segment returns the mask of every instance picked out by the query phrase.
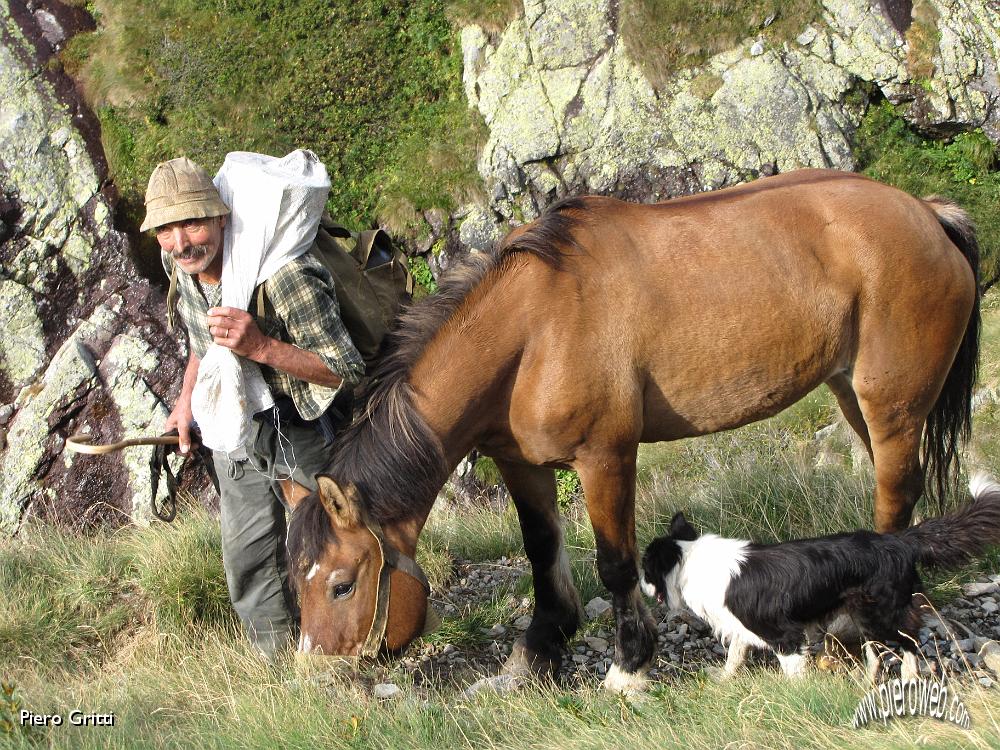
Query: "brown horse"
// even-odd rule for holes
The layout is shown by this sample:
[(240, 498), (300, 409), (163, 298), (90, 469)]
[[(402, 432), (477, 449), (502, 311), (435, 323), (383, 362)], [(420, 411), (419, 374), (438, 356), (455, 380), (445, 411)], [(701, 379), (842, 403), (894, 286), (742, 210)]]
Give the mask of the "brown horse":
[(512, 672), (546, 672), (558, 666), (562, 647), (578, 626), (581, 610), (562, 542), (553, 468), (570, 467), (578, 471), (596, 538), (599, 575), (611, 593), (617, 624), (615, 657), (605, 685), (626, 690), (639, 688), (655, 645), (655, 630), (638, 590), (634, 505), (637, 445), (728, 430), (776, 414), (824, 382), (831, 388), (850, 424), (866, 444), (875, 466), (875, 527), (884, 532), (907, 526), (928, 467), (941, 488), (957, 462), (958, 442), (968, 434), (978, 346), (978, 252), (973, 228), (960, 208), (939, 199), (921, 200), (858, 175), (810, 169), (654, 205), (635, 205), (604, 197), (573, 198), (559, 203), (534, 222), (511, 233), (494, 255), (475, 255), (454, 280), (402, 319), (365, 410), (338, 442), (328, 475), (292, 515), (288, 548), (302, 610), (300, 653), (360, 655), (403, 648), (420, 633), (427, 607), (427, 585), (413, 559), (419, 533), (448, 474), (473, 447), (494, 458), (514, 501), (533, 573), (536, 604), (532, 621), (505, 667)]

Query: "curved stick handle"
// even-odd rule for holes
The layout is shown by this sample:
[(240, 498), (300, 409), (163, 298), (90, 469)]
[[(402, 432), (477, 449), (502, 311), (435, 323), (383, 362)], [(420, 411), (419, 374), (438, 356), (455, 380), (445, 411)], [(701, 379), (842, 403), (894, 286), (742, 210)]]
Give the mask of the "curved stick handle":
[(154, 437), (148, 437), (132, 438), (109, 444), (93, 444), (93, 437), (85, 434), (77, 434), (67, 438), (65, 447), (75, 452), (96, 455), (105, 454), (133, 446), (144, 445), (179, 445), (179, 437), (175, 435), (166, 435)]

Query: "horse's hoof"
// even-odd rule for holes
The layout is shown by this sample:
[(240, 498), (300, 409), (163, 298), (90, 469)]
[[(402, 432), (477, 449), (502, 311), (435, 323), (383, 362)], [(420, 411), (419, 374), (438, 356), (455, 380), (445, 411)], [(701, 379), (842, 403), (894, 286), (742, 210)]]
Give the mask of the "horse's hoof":
[(462, 697), (466, 699), (470, 699), (483, 692), (493, 692), (501, 694), (512, 692), (518, 689), (523, 685), (524, 678), (509, 674), (501, 674), (495, 676), (482, 678), (471, 685), (462, 692)]
[(644, 667), (632, 673), (620, 669), (617, 664), (612, 664), (603, 682), (604, 689), (632, 697), (643, 694), (647, 689), (649, 684), (646, 674), (647, 669)]
[(547, 658), (528, 648), (521, 638), (513, 644), (511, 654), (504, 663), (501, 676), (508, 676), (520, 679), (553, 679), (560, 665), (560, 660)]

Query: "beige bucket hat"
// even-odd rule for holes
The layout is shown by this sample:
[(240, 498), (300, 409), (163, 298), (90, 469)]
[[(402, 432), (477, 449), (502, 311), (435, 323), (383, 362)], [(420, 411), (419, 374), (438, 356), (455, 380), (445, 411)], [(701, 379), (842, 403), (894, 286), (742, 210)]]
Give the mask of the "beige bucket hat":
[(231, 210), (225, 205), (207, 172), (196, 163), (185, 157), (179, 157), (157, 165), (150, 177), (145, 197), (146, 216), (139, 230), (144, 231), (178, 221), (227, 215)]

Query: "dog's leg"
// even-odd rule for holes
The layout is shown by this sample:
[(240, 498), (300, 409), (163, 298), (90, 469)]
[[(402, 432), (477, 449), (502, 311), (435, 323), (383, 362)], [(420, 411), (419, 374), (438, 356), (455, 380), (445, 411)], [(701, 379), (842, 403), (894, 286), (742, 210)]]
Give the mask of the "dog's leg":
[(908, 650), (903, 652), (901, 671), (901, 678), (903, 682), (919, 679), (919, 669), (916, 656), (914, 652)]
[(731, 641), (729, 647), (726, 662), (723, 673), (724, 678), (732, 677), (740, 668), (744, 663), (748, 649), (747, 644), (734, 636)]
[(801, 653), (787, 654), (776, 653), (778, 660), (785, 675), (790, 678), (799, 678), (805, 676), (807, 672), (808, 660), (806, 656)]
[(866, 674), (870, 683), (877, 686), (881, 671), (882, 666), (880, 657), (871, 642), (865, 642), (863, 649), (865, 664)]

